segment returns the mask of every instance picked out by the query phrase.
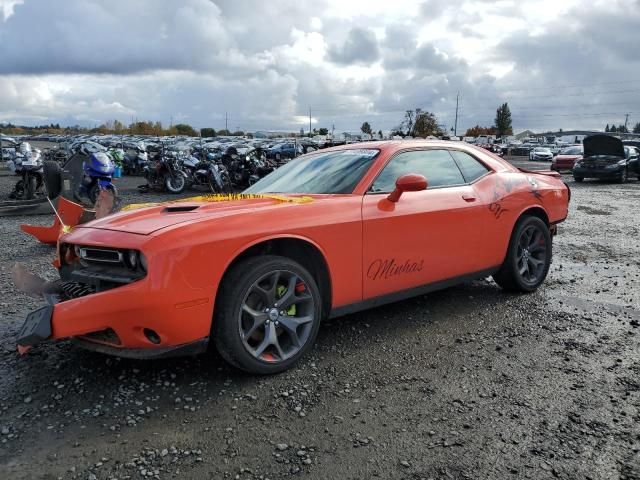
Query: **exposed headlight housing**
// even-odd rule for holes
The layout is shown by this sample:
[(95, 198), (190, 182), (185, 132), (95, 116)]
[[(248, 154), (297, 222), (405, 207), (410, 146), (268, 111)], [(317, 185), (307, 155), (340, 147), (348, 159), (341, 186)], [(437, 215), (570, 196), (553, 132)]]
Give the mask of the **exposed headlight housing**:
[(134, 269), (134, 271), (137, 267), (138, 263), (138, 252), (135, 250), (129, 250), (127, 256), (127, 260), (130, 268)]
[(146, 273), (148, 269), (148, 265), (146, 257), (142, 252), (139, 252), (139, 258), (140, 266), (141, 270), (145, 272)]

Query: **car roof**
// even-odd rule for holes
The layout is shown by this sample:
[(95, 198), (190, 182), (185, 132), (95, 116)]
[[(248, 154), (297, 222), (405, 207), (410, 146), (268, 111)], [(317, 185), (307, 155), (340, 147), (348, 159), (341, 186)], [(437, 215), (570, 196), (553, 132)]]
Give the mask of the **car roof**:
[(382, 156), (390, 156), (398, 152), (406, 149), (429, 148), (455, 149), (466, 152), (478, 158), (487, 164), (496, 171), (518, 171), (515, 167), (505, 160), (483, 148), (459, 141), (433, 140), (391, 140), (364, 142), (342, 145), (319, 150), (307, 155), (314, 155), (326, 152), (335, 151), (377, 149), (381, 151)]

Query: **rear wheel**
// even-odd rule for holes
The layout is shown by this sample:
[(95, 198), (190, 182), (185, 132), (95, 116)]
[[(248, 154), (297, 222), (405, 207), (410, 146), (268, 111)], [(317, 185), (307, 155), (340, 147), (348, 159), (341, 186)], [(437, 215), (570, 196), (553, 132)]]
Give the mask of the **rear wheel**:
[(35, 176), (35, 175), (28, 174), (26, 177), (25, 182), (25, 199), (31, 199), (35, 198), (36, 186), (37, 180)]
[(532, 292), (538, 288), (546, 278), (550, 266), (552, 255), (552, 243), (549, 229), (545, 222), (538, 217), (530, 216), (523, 216), (518, 220), (512, 234), (505, 260), (497, 273), (493, 277), (497, 284), (507, 291)]
[(53, 199), (60, 195), (62, 188), (62, 180), (61, 169), (58, 163), (53, 161), (46, 161), (43, 166), (43, 171), (44, 181), (47, 192), (47, 196), (51, 199)]
[(216, 347), (222, 357), (235, 367), (254, 374), (272, 374), (286, 370), (299, 360), (312, 346), (316, 338), (320, 322), (322, 305), (320, 292), (313, 277), (303, 266), (288, 258), (277, 256), (260, 256), (243, 260), (227, 274), (219, 292), (212, 332)]
[(584, 181), (584, 177), (574, 175), (573, 177), (575, 182), (579, 183)]

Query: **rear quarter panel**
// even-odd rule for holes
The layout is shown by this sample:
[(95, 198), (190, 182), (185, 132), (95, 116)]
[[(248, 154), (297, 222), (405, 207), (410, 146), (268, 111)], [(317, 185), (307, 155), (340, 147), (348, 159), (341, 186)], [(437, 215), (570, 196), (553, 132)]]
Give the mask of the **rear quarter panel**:
[(536, 208), (543, 210), (552, 224), (562, 221), (566, 218), (568, 210), (568, 190), (561, 180), (552, 177), (508, 171), (503, 171), (489, 175), (476, 184), (476, 188), (489, 213), (486, 232), (490, 249), (487, 260), (488, 264), (498, 265), (503, 262), (513, 229), (520, 216), (528, 210)]

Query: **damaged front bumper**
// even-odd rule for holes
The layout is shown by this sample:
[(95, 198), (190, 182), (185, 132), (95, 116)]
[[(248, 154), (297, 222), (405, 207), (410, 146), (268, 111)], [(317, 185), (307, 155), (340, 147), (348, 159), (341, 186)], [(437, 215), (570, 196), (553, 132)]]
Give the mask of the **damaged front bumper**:
[(118, 267), (76, 263), (73, 267), (65, 263), (59, 268), (61, 279), (43, 295), (48, 304), (28, 314), (17, 336), (18, 349), (21, 353), (42, 342), (61, 339), (70, 339), (79, 346), (103, 353), (130, 358), (160, 358), (201, 353), (206, 350), (210, 333), (215, 293), (215, 285), (204, 288), (197, 288), (189, 282), (178, 261), (168, 261), (164, 258), (155, 258), (157, 268), (152, 267), (149, 272), (131, 271)]

